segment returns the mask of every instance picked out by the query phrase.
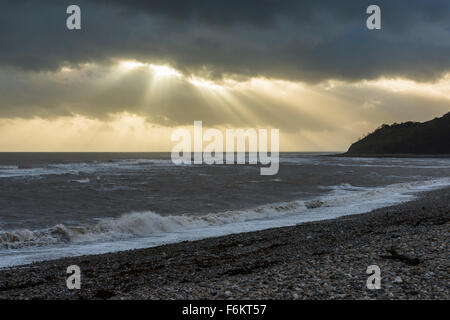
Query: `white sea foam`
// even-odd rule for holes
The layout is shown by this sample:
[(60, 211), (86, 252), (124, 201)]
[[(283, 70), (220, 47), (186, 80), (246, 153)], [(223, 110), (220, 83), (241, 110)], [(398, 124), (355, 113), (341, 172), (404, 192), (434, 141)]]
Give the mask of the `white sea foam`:
[(84, 183), (89, 183), (90, 181), (90, 179), (88, 178), (84, 178), (82, 179), (74, 179), (69, 181), (69, 182)]
[(356, 187), (349, 184), (343, 184), (328, 187), (331, 191), (323, 196), (306, 201), (299, 200), (289, 202), (269, 204), (250, 209), (212, 213), (204, 215), (163, 215), (150, 211), (125, 214), (117, 218), (104, 218), (94, 224), (76, 227), (57, 225), (51, 228), (38, 230), (17, 230), (0, 232), (0, 263), (0, 267), (29, 263), (33, 261), (52, 259), (67, 256), (109, 252), (160, 245), (166, 243), (198, 239), (234, 233), (253, 231), (276, 227), (293, 225), (304, 222), (335, 218), (346, 215), (367, 212), (374, 209), (411, 200), (417, 192), (441, 188), (450, 185), (450, 177), (438, 179), (394, 184), (382, 187), (368, 188)]
[(102, 172), (116, 170), (135, 170), (143, 167), (158, 166), (173, 166), (171, 160), (163, 159), (126, 159), (124, 160), (96, 161), (88, 162), (67, 163), (61, 164), (62, 163), (50, 164), (33, 167), (23, 167), (9, 165), (7, 166), (0, 166), (0, 178), (23, 177), (31, 177), (51, 175), (73, 174), (77, 175), (80, 173), (92, 174), (98, 172)]
[(133, 237), (143, 237), (158, 234), (174, 232), (196, 228), (202, 228), (210, 226), (217, 226), (260, 219), (267, 219), (295, 212), (299, 213), (306, 210), (310, 203), (316, 202), (291, 201), (293, 202), (270, 204), (247, 210), (218, 212), (204, 215), (173, 215), (163, 216), (152, 211), (127, 213), (117, 218), (101, 218), (97, 224), (84, 226), (70, 227), (60, 224), (50, 228), (31, 231), (27, 229), (0, 232), (0, 247), (17, 248), (28, 246), (42, 246), (61, 243), (83, 243), (95, 241), (116, 240)]
[[(175, 166), (170, 159), (119, 159), (117, 160), (64, 163), (55, 163), (45, 164), (40, 167), (39, 165), (34, 166), (0, 165), (0, 178), (27, 177), (37, 177), (51, 175), (55, 175), (72, 174), (77, 175), (81, 173), (90, 174), (106, 172), (134, 170), (140, 170), (153, 167), (172, 167), (173, 170), (188, 165)], [(432, 159), (394, 158), (340, 158), (326, 157), (322, 158), (298, 156), (298, 157), (282, 157), (279, 160), (280, 163), (288, 165), (316, 165), (348, 167), (401, 168), (434, 169), (445, 168), (450, 168), (450, 160), (439, 158)], [(250, 169), (254, 168), (249, 166)]]

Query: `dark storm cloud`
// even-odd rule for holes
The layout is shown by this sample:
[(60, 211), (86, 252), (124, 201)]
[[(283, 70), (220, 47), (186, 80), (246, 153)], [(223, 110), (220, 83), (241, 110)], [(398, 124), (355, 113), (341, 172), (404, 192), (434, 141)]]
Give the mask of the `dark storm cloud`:
[[(450, 4), (447, 0), (369, 1), (362, 0), (346, 1), (253, 0), (239, 1), (224, 0), (166, 1), (92, 1), (82, 0), (76, 1), (82, 11), (82, 31), (68, 31), (65, 26), (65, 8), (73, 2), (59, 1), (3, 1), (0, 13), (0, 64), (32, 71), (55, 70), (61, 66), (89, 62), (107, 63), (114, 58), (138, 59), (145, 61), (169, 63), (186, 73), (205, 71), (211, 77), (221, 77), (224, 73), (239, 76), (263, 76), (314, 82), (332, 78), (352, 81), (387, 76), (400, 76), (420, 80), (433, 80), (450, 69)], [(368, 31), (365, 26), (367, 5), (377, 3), (382, 9), (382, 31)]]

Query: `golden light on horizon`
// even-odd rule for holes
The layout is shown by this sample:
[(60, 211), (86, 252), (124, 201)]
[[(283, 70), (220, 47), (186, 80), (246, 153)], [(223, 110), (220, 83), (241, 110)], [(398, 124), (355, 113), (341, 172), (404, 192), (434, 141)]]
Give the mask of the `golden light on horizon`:
[[(6, 151), (41, 150), (45, 151), (96, 150), (131, 151), (135, 150), (166, 151), (171, 149), (170, 134), (173, 129), (182, 124), (188, 127), (195, 120), (202, 120), (205, 126), (237, 128), (247, 127), (278, 128), (281, 136), (280, 149), (294, 151), (344, 150), (356, 139), (384, 123), (427, 120), (449, 111), (446, 102), (450, 97), (450, 74), (433, 83), (421, 83), (405, 79), (382, 79), (351, 82), (332, 80), (316, 84), (294, 81), (258, 77), (238, 79), (225, 75), (218, 80), (206, 78), (193, 74), (185, 74), (169, 65), (148, 63), (130, 59), (117, 61), (113, 64), (105, 65), (92, 63), (62, 68), (54, 72), (32, 74), (33, 81), (43, 83), (43, 87), (57, 85), (62, 94), (47, 103), (56, 107), (60, 104), (73, 111), (72, 115), (49, 117), (43, 112), (41, 118), (13, 118), (0, 121), (0, 150)], [(400, 107), (393, 98), (400, 99), (420, 97), (424, 103), (432, 100), (435, 104), (425, 109), (406, 100)], [(77, 88), (77, 95), (64, 94), (64, 89), (72, 85)], [(397, 114), (390, 107), (394, 103), (398, 108)]]
[(361, 85), (370, 86), (376, 87), (381, 89), (398, 93), (408, 92), (418, 94), (434, 96), (447, 99), (450, 99), (450, 74), (446, 74), (440, 79), (435, 82), (430, 82), (422, 83), (407, 79), (399, 78), (383, 78), (376, 80), (365, 80), (361, 82)]

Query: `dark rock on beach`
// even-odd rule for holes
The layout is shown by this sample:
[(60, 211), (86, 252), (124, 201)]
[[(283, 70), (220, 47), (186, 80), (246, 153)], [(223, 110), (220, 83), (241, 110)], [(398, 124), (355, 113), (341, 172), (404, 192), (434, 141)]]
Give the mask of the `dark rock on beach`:
[[(348, 216), (333, 220), (307, 223), (295, 226), (166, 245), (158, 247), (98, 255), (76, 257), (43, 262), (0, 270), (0, 298), (5, 299), (450, 299), (449, 233), (450, 219), (450, 188), (424, 193), (417, 200), (394, 206), (376, 210), (366, 214)], [(70, 290), (66, 288), (67, 267), (74, 264), (81, 267), (81, 290)], [(367, 288), (367, 267), (375, 264), (381, 269), (381, 289), (373, 290)]]

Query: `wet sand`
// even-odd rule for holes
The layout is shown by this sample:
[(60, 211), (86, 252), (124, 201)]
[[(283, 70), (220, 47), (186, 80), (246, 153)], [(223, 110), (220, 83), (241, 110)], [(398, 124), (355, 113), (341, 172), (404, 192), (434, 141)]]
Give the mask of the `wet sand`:
[[(7, 299), (450, 299), (449, 231), (450, 213), (450, 188), (420, 194), (419, 199), (406, 203), (376, 210), (366, 214), (348, 216), (336, 219), (253, 232), (115, 253), (67, 258), (0, 270), (0, 299)], [(81, 267), (81, 290), (68, 290), (66, 286), (66, 267), (75, 264)], [(366, 284), (367, 277), (366, 270), (369, 265), (378, 265), (381, 271), (381, 290), (368, 290)]]

